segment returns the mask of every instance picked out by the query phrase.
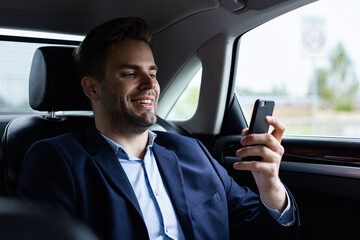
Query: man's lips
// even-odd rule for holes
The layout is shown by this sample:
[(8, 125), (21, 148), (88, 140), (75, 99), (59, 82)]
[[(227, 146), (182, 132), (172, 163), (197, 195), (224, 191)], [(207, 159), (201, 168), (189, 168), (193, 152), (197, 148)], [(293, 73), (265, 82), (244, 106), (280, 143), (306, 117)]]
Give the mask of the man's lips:
[(131, 101), (139, 104), (151, 104), (152, 102), (153, 101), (148, 99), (146, 100), (133, 100)]
[(143, 97), (139, 98), (131, 99), (131, 102), (141, 105), (148, 106), (152, 106), (154, 101), (155, 100), (151, 97)]

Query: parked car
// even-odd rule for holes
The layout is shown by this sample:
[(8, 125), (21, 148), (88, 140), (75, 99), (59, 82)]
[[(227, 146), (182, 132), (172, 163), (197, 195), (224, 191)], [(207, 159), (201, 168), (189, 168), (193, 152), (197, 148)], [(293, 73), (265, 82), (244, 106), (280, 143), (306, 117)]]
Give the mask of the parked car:
[[(33, 56), (36, 49), (43, 46), (61, 46), (76, 47), (92, 27), (115, 17), (139, 16), (150, 22), (154, 35), (151, 43), (156, 63), (159, 68), (158, 75), (161, 91), (157, 114), (159, 118), (156, 128), (198, 138), (239, 184), (249, 186), (256, 191), (251, 173), (235, 171), (232, 167), (236, 149), (242, 147), (239, 142), (242, 130), (247, 127), (251, 117), (251, 111), (256, 98), (275, 100), (274, 115), (287, 125), (286, 134), (282, 141), (285, 150), (280, 169), (280, 177), (296, 198), (301, 218), (301, 239), (324, 239), (336, 236), (345, 239), (356, 239), (360, 204), (360, 104), (359, 100), (360, 59), (359, 4), (356, 0), (337, 1), (333, 0), (237, 0), (186, 0), (180, 1), (158, 0), (119, 1), (115, 0), (101, 1), (66, 0), (58, 1), (35, 0), (31, 1), (3, 0), (0, 4), (0, 116), (2, 197), (12, 198), (12, 193), (23, 154), (34, 140), (43, 137), (42, 127), (28, 131), (23, 121), (29, 117), (49, 121), (49, 128), (58, 128), (45, 133), (59, 134), (58, 123), (75, 116), (91, 117), (91, 112), (74, 109), (64, 109), (30, 108), (29, 103), (29, 77)], [(66, 125), (66, 131), (74, 130), (82, 122), (77, 120)], [(13, 138), (9, 137), (12, 132), (26, 135), (26, 139), (17, 135)]]

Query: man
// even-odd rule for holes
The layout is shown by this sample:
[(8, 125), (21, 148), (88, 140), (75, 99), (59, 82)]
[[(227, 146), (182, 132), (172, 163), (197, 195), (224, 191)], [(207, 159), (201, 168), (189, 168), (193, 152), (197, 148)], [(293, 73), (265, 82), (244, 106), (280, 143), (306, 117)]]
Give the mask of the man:
[(82, 75), (81, 84), (85, 93), (90, 100), (94, 114), (95, 127), (82, 134), (67, 134), (35, 143), (28, 152), (24, 160), (18, 183), (17, 192), (20, 197), (37, 202), (63, 213), (84, 221), (97, 235), (104, 239), (222, 239), (265, 236), (278, 239), (283, 238), (288, 239), (294, 235), (299, 221), (294, 200), (286, 190), (278, 176), (279, 165), (284, 151), (280, 143), (284, 130), (283, 125), (275, 119), (269, 117), (265, 120), (275, 128), (272, 134), (248, 135), (245, 130), (241, 143), (245, 145), (260, 145), (240, 149), (236, 154), (240, 157), (259, 155), (264, 159), (260, 162), (240, 162), (233, 165), (235, 169), (252, 171), (261, 197), (244, 187), (239, 187), (220, 165), (210, 155), (202, 144), (197, 140), (169, 133), (154, 133), (147, 129), (156, 122), (156, 110), (160, 89), (156, 78), (157, 68), (149, 44), (151, 34), (148, 26), (141, 18), (119, 18), (105, 23), (95, 28), (89, 33), (76, 52), (76, 56)]

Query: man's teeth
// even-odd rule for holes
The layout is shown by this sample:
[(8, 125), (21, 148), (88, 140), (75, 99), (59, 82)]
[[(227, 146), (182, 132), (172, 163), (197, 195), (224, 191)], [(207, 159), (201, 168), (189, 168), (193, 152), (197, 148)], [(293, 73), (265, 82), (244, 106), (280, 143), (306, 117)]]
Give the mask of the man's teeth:
[(152, 100), (137, 100), (136, 103), (141, 104), (151, 104), (152, 102)]

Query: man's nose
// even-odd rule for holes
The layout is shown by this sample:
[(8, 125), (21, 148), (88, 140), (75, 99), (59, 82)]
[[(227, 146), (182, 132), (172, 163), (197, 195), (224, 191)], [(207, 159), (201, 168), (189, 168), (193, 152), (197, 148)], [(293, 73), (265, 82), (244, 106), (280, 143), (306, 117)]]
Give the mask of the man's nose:
[(152, 74), (145, 73), (142, 75), (141, 84), (141, 88), (144, 89), (155, 89), (157, 87), (158, 83), (158, 82), (155, 76), (150, 75)]

